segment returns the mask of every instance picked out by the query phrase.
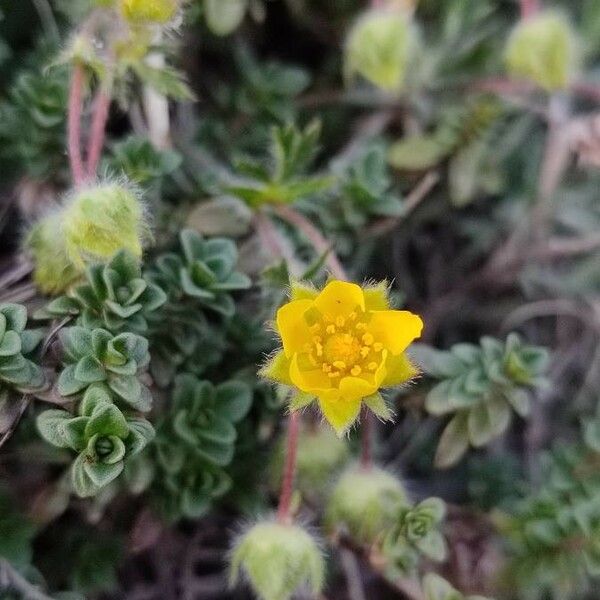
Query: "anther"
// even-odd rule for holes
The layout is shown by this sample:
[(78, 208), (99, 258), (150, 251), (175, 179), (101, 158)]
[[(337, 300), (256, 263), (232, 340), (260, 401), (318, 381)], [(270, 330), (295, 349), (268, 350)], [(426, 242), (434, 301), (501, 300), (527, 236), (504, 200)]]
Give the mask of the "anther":
[(334, 367), (340, 370), (342, 370), (346, 369), (347, 364), (343, 361), (335, 361), (332, 363)]
[(335, 321), (335, 323), (338, 327), (342, 328), (345, 324), (345, 320), (343, 316), (338, 316)]
[(365, 345), (369, 346), (374, 343), (374, 339), (373, 335), (367, 332), (362, 336), (362, 340)]
[(336, 329), (335, 325), (331, 324), (326, 327), (326, 333), (329, 334), (334, 334), (336, 330)]
[(383, 349), (383, 344), (379, 342), (377, 342), (373, 344), (373, 350), (378, 353), (379, 352)]
[(360, 374), (362, 371), (361, 367), (359, 365), (355, 365), (351, 370), (351, 375), (356, 376), (360, 375)]
[(370, 371), (374, 371), (376, 370), (378, 366), (376, 362), (372, 361), (374, 362), (370, 362), (367, 367)]
[(360, 353), (362, 358), (366, 358), (370, 351), (370, 350), (367, 346), (363, 346), (360, 350)]

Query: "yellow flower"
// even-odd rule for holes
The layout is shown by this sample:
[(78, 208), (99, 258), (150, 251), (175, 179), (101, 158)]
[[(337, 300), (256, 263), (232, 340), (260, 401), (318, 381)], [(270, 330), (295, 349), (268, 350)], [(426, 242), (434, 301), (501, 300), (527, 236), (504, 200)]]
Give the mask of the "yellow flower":
[(363, 402), (380, 417), (389, 418), (389, 412), (378, 392), (380, 388), (402, 384), (419, 373), (404, 352), (411, 342), (420, 336), (423, 324), (418, 316), (407, 311), (391, 310), (385, 284), (362, 288), (356, 284), (335, 280), (329, 282), (321, 292), (297, 283), (292, 285), (291, 300), (277, 311), (276, 325), (283, 347), (261, 370), (262, 375), (279, 383), (297, 388), (299, 392), (291, 402), (291, 411), (301, 408), (316, 398), (326, 419), (340, 435), (357, 419)]

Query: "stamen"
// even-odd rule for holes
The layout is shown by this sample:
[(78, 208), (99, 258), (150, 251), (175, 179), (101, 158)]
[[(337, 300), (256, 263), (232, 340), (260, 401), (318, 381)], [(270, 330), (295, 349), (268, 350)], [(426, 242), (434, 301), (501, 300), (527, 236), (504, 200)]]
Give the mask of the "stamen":
[(381, 351), (383, 348), (383, 344), (379, 342), (377, 342), (373, 344), (373, 350), (377, 353), (381, 352)]
[(377, 370), (378, 366), (378, 364), (377, 363), (373, 361), (374, 362), (370, 362), (367, 367), (370, 371), (374, 371)]
[(372, 334), (367, 332), (362, 336), (362, 340), (365, 345), (369, 346), (374, 343), (374, 338)]
[(359, 376), (362, 371), (361, 367), (359, 365), (355, 365), (350, 371), (353, 376)]
[(347, 365), (346, 364), (344, 361), (335, 361), (332, 363), (334, 367), (340, 370), (345, 370)]
[(340, 375), (340, 373), (336, 371), (333, 371), (328, 373), (328, 377), (333, 378), (339, 377)]
[(336, 332), (336, 328), (335, 325), (331, 324), (326, 327), (326, 333), (330, 334), (334, 334)]
[(356, 329), (360, 331), (365, 330), (367, 327), (366, 323), (360, 322), (358, 322), (355, 326)]
[(363, 346), (360, 350), (360, 353), (362, 358), (366, 358), (368, 355), (370, 351), (370, 350), (367, 346)]
[(338, 327), (342, 328), (345, 324), (345, 320), (343, 316), (338, 316), (336, 319), (335, 323)]
[(320, 357), (323, 355), (323, 347), (319, 342), (318, 344), (317, 342), (316, 347), (317, 356)]
[(332, 366), (327, 363), (323, 363), (322, 365), (322, 369), (324, 373), (328, 373), (331, 372), (332, 368)]

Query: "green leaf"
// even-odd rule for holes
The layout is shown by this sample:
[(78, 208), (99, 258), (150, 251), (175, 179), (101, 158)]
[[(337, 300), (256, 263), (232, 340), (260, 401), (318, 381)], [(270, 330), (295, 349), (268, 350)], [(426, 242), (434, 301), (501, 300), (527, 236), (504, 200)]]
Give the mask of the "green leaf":
[(21, 339), (19, 335), (16, 331), (8, 330), (10, 331), (6, 331), (0, 343), (0, 357), (4, 357), (11, 356), (17, 354), (21, 351)]
[(433, 530), (422, 539), (417, 542), (418, 549), (429, 558), (437, 562), (442, 562), (446, 559), (447, 553), (447, 548), (445, 540), (442, 534), (438, 531)]
[(143, 82), (161, 94), (176, 100), (187, 101), (191, 101), (195, 100), (195, 96), (185, 81), (182, 73), (171, 67), (165, 66), (160, 68), (151, 66), (145, 62), (140, 61), (133, 64), (133, 69)]
[(129, 433), (129, 428), (126, 419), (120, 410), (113, 404), (98, 404), (94, 410), (85, 429), (85, 434), (88, 439), (97, 433), (103, 436), (114, 435), (123, 439), (127, 437)]
[(454, 416), (445, 428), (440, 438), (435, 457), (435, 466), (439, 468), (447, 468), (452, 466), (460, 460), (469, 447), (468, 411), (461, 411)]
[(241, 421), (247, 415), (252, 403), (252, 392), (249, 386), (243, 382), (231, 380), (216, 387), (216, 407), (220, 414), (234, 423)]
[(84, 356), (75, 366), (74, 377), (79, 381), (88, 384), (102, 381), (106, 379), (106, 374), (102, 366), (97, 359), (92, 356)]
[(70, 396), (84, 389), (88, 384), (77, 379), (75, 375), (76, 369), (76, 365), (69, 365), (64, 368), (59, 377), (57, 385), (57, 389), (62, 396)]
[(25, 307), (18, 304), (7, 303), (0, 305), (0, 313), (6, 318), (6, 328), (15, 332), (20, 333), (24, 331), (27, 321), (27, 311)]
[(83, 467), (85, 473), (96, 489), (99, 489), (107, 485), (119, 476), (123, 470), (124, 466), (123, 460), (112, 464), (96, 463), (84, 462)]
[(226, 36), (233, 32), (241, 23), (245, 15), (248, 5), (248, 0), (205, 0), (204, 7), (204, 12), (207, 25), (211, 32), (219, 36)]
[(72, 447), (69, 439), (64, 430), (65, 425), (72, 417), (71, 413), (63, 410), (47, 410), (39, 414), (36, 420), (37, 428), (40, 434), (46, 441), (55, 446), (63, 448)]
[(128, 454), (132, 456), (139, 453), (155, 436), (155, 431), (151, 423), (144, 419), (138, 418), (136, 419), (129, 419), (128, 424), (130, 432), (127, 442), (129, 449)]
[(469, 438), (474, 447), (479, 447), (486, 445), (493, 439), (502, 434), (509, 424), (511, 415), (509, 407), (503, 399), (496, 399), (477, 405), (469, 411), (468, 422)]

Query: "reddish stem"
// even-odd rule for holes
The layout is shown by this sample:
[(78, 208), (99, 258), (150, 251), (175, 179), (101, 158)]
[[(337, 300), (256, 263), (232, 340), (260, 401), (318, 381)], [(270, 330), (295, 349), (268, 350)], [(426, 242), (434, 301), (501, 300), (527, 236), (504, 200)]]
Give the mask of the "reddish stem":
[(335, 253), (331, 249), (330, 245), (325, 239), (317, 228), (306, 218), (291, 207), (286, 205), (278, 205), (275, 209), (276, 213), (283, 219), (301, 231), (319, 253), (327, 253), (326, 263), (333, 276), (341, 280), (347, 280), (348, 278), (344, 268)]
[(85, 174), (81, 151), (81, 122), (83, 107), (84, 70), (82, 65), (78, 63), (74, 65), (71, 81), (68, 105), (68, 151), (73, 181), (76, 186), (81, 185), (85, 178)]
[(87, 177), (91, 179), (95, 176), (105, 139), (105, 134), (111, 100), (111, 96), (103, 86), (98, 91), (94, 103), (93, 116), (90, 139), (88, 145), (87, 168)]
[(288, 421), (287, 446), (283, 477), (278, 509), (277, 516), (278, 521), (283, 524), (287, 524), (291, 522), (291, 517), (290, 512), (296, 466), (297, 445), (298, 441), (300, 418), (298, 411), (294, 411), (290, 413)]
[(360, 463), (362, 468), (366, 470), (370, 469), (372, 466), (373, 424), (371, 411), (363, 404), (361, 419), (361, 452)]
[(539, 12), (540, 8), (540, 0), (520, 0), (520, 4), (521, 18), (524, 19), (531, 18)]

